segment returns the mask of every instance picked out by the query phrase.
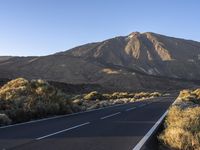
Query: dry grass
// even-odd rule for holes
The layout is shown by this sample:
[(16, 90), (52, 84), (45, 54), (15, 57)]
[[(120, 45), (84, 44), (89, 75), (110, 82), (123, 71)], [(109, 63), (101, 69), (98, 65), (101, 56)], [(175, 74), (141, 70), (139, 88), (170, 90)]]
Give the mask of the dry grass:
[[(160, 141), (165, 144), (165, 145), (171, 149), (184, 150), (200, 150), (200, 108), (198, 105), (194, 105), (198, 100), (200, 93), (198, 88), (197, 90), (193, 91), (187, 90), (181, 91), (179, 97), (178, 96), (179, 102), (179, 104), (171, 107), (165, 121), (165, 129), (159, 136)], [(188, 107), (183, 107), (181, 106), (186, 104), (184, 103), (188, 103), (190, 105), (185, 105)], [(190, 101), (190, 103), (187, 102)]]

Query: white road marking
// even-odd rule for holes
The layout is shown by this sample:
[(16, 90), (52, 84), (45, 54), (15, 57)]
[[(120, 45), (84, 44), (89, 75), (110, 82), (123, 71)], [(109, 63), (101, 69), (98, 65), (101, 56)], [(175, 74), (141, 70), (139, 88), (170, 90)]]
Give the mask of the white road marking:
[(140, 150), (145, 143), (151, 135), (159, 125), (167, 114), (168, 111), (166, 111), (154, 125), (148, 132), (139, 142), (133, 149), (134, 150)]
[(99, 118), (102, 120), (116, 115), (120, 114), (122, 112), (119, 112), (106, 116)]
[(126, 111), (130, 111), (131, 110), (136, 109), (136, 107), (134, 107), (132, 108), (126, 109)]
[[(85, 113), (90, 112), (101, 110), (114, 107), (126, 105), (130, 104), (130, 103), (127, 103), (123, 104), (119, 104), (113, 105), (106, 107), (96, 109), (80, 112), (69, 114), (56, 116), (40, 119), (38, 119), (26, 122), (14, 124), (0, 127), (0, 129), (2, 129), (12, 127), (23, 125), (27, 124), (40, 122), (48, 120), (58, 119), (61, 118), (71, 116)], [(145, 100), (155, 99), (159, 99), (157, 98), (149, 98), (149, 99), (148, 98)], [(158, 97), (161, 98), (171, 98), (171, 97)], [(136, 103), (134, 102), (130, 102), (132, 103)], [(172, 97), (172, 99), (173, 98), (175, 97)]]
[[(70, 114), (56, 116), (40, 119), (34, 120), (26, 122), (14, 124), (13, 125), (9, 125), (0, 127), (0, 129), (2, 129), (12, 127), (23, 125), (27, 124), (40, 122), (43, 121), (57, 119), (61, 118), (75, 115), (82, 114), (90, 112), (93, 112), (101, 110), (110, 108), (115, 107), (126, 105), (130, 104), (131, 103), (126, 103), (124, 104), (118, 104), (109, 106), (96, 109), (84, 111)], [(130, 102), (133, 103), (135, 102)]]
[(90, 122), (87, 122), (85, 123), (71, 127), (57, 132), (50, 134), (40, 137), (36, 138), (36, 140), (41, 140), (48, 137), (58, 134), (71, 130), (77, 128), (90, 124)]

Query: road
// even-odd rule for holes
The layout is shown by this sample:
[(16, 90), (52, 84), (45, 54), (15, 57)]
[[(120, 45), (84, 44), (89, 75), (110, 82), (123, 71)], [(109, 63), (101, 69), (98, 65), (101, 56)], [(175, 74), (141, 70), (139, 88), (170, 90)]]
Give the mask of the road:
[(176, 98), (174, 97), (161, 97), (143, 101), (131, 103), (107, 108), (89, 112), (66, 116), (60, 117), (13, 126), (5, 128), (0, 128), (0, 150), (46, 150), (46, 149), (51, 150), (132, 150), (144, 136), (154, 125), (159, 119), (166, 111)]

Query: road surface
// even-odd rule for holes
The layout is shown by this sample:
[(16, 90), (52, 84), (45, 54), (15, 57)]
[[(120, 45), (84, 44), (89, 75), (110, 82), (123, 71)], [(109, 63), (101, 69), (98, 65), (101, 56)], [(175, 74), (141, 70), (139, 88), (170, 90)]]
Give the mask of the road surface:
[(4, 128), (0, 128), (0, 150), (133, 150), (134, 148), (139, 142), (155, 124), (161, 117), (166, 111), (176, 98), (171, 96), (172, 97), (163, 97), (137, 102), (107, 108), (89, 112), (66, 116), (23, 124)]

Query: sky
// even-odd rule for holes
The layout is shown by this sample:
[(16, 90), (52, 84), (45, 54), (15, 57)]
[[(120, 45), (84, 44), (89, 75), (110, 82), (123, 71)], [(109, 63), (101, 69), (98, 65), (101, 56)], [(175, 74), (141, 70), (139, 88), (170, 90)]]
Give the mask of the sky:
[(145, 32), (153, 32), (170, 36), (200, 41), (200, 0), (0, 0), (0, 56), (6, 55), (19, 56), (38, 56), (52, 54), (60, 51), (64, 51), (79, 45), (104, 40), (118, 36), (125, 36), (134, 31)]

